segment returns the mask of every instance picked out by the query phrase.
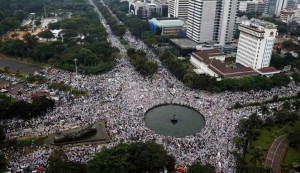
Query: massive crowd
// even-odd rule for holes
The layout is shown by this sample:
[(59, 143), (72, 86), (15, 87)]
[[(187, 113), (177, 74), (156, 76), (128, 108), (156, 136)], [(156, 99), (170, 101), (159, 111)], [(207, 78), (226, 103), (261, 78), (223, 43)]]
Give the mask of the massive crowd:
[[(106, 29), (108, 34), (108, 38), (112, 46), (119, 48), (121, 52), (116, 67), (111, 71), (102, 75), (96, 75), (86, 76), (55, 69), (49, 70), (46, 76), (49, 81), (62, 81), (75, 87), (88, 89), (90, 94), (80, 97), (71, 97), (67, 94), (59, 94), (59, 101), (57, 101), (55, 109), (44, 117), (36, 118), (25, 122), (21, 120), (11, 120), (3, 121), (8, 127), (8, 136), (15, 135), (19, 136), (36, 135), (42, 135), (82, 125), (86, 123), (92, 123), (100, 119), (107, 119), (107, 130), (111, 137), (110, 144), (77, 146), (75, 147), (70, 146), (66, 151), (67, 156), (74, 161), (86, 162), (91, 159), (94, 153), (101, 151), (102, 147), (111, 147), (116, 145), (121, 142), (125, 142), (130, 143), (139, 141), (143, 142), (153, 140), (164, 146), (166, 150), (176, 158), (176, 164), (186, 167), (197, 161), (204, 163), (211, 163), (217, 167), (218, 172), (234, 172), (235, 161), (233, 156), (230, 151), (236, 150), (232, 138), (237, 135), (236, 126), (240, 119), (248, 116), (253, 112), (257, 111), (257, 107), (228, 111), (226, 108), (235, 104), (235, 102), (245, 103), (270, 99), (273, 95), (286, 96), (295, 95), (300, 90), (300, 86), (292, 83), (289, 87), (274, 88), (268, 91), (238, 92), (226, 92), (215, 94), (208, 93), (203, 91), (194, 90), (186, 87), (165, 69), (160, 67), (157, 73), (150, 78), (145, 78), (139, 75), (124, 57), (126, 50), (112, 33), (104, 19), (100, 16), (102, 24)], [(202, 113), (205, 118), (205, 126), (200, 133), (182, 138), (178, 138), (156, 134), (146, 127), (144, 120), (144, 113), (150, 108), (161, 103), (176, 103), (190, 106)], [(52, 151), (52, 149), (41, 147), (33, 153), (25, 154), (22, 150), (16, 151), (10, 162), (10, 166), (15, 169), (34, 164), (32, 163), (47, 165), (47, 158)], [(154, 53), (149, 49), (139, 40), (127, 32), (124, 37), (129, 42), (130, 46), (136, 49), (146, 50), (148, 57), (158, 61)]]

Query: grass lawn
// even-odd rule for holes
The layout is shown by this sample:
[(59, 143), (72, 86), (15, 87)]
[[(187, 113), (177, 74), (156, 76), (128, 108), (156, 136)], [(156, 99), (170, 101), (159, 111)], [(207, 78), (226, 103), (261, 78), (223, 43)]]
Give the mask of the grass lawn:
[(293, 163), (294, 162), (298, 162), (299, 164), (300, 160), (300, 151), (293, 149), (295, 148), (290, 147), (289, 146), (284, 160), (283, 163), (284, 166), (288, 166), (288, 165)]
[[(263, 165), (268, 152), (268, 151), (272, 144), (275, 138), (281, 135), (286, 134), (300, 128), (300, 120), (296, 120), (293, 124), (285, 125), (281, 125), (277, 124), (272, 126), (273, 127), (268, 126), (261, 129), (260, 134), (256, 140), (251, 143), (247, 153), (246, 155), (246, 160), (249, 166), (254, 164), (250, 161), (252, 157), (251, 153), (252, 153), (255, 146), (258, 146), (262, 148), (263, 152), (263, 161), (262, 159)], [(300, 159), (300, 153), (299, 151), (295, 152), (296, 151), (292, 148), (290, 146), (285, 157), (284, 164), (288, 164), (294, 162), (298, 158), (299, 161)], [(258, 167), (259, 166), (261, 164), (257, 163)]]

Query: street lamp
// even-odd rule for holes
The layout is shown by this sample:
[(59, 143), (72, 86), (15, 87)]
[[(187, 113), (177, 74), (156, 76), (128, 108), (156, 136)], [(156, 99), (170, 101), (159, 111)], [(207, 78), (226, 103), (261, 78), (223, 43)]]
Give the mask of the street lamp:
[(76, 77), (75, 76), (76, 80), (76, 89), (78, 84), (77, 77), (78, 72), (77, 69), (77, 63), (78, 59), (76, 59), (78, 58), (74, 59), (75, 65)]
[(75, 64), (75, 68), (76, 74), (77, 76), (77, 63), (78, 59), (74, 59)]

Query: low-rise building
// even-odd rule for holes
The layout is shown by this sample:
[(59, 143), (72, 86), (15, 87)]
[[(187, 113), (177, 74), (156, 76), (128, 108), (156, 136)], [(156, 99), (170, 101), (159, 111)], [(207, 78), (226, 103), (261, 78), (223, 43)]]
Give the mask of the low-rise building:
[(184, 23), (182, 20), (176, 19), (168, 19), (170, 18), (165, 19), (161, 19), (151, 18), (153, 19), (149, 20), (150, 28), (151, 32), (153, 32), (159, 35), (179, 35), (179, 32), (183, 29)]
[(293, 21), (293, 18), (295, 14), (295, 11), (283, 10), (282, 10), (280, 14), (280, 20), (285, 23), (289, 23)]
[(226, 66), (226, 64), (224, 63), (226, 56), (221, 50), (217, 49), (211, 49), (207, 50), (202, 50), (192, 53), (191, 56), (190, 60), (191, 64), (195, 67), (194, 71), (198, 74), (205, 74), (210, 76), (220, 78), (218, 77), (226, 78), (239, 77), (253, 75), (257, 75), (258, 73), (253, 69), (249, 67), (247, 67), (241, 66), (237, 64), (230, 66)]
[(267, 76), (271, 76), (274, 74), (280, 73), (280, 71), (273, 67), (266, 67), (259, 69), (254, 69), (250, 67), (246, 67), (241, 64), (237, 63), (230, 65), (226, 65), (225, 60), (227, 56), (228, 55), (224, 53), (219, 49), (204, 49), (206, 50), (201, 50), (194, 52), (191, 54), (190, 63), (195, 67), (194, 71), (198, 74), (202, 74), (207, 75), (218, 78), (235, 78), (256, 75)]

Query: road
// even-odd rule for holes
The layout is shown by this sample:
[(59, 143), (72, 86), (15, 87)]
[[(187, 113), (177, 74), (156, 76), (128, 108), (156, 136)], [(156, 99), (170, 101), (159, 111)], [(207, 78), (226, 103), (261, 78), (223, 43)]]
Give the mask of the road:
[(2, 59), (1, 57), (0, 62), (0, 66), (1, 68), (8, 67), (9, 67), (9, 70), (13, 70), (22, 72), (30, 74), (32, 74), (36, 71), (42, 70), (42, 68), (35, 66), (31, 64), (24, 63), (19, 61), (12, 60), (4, 58)]
[(277, 137), (272, 144), (270, 148), (266, 159), (265, 166), (267, 168), (271, 168), (273, 172), (274, 173), (281, 173), (281, 165), (285, 155), (286, 151), (288, 147), (288, 135), (284, 135)]

